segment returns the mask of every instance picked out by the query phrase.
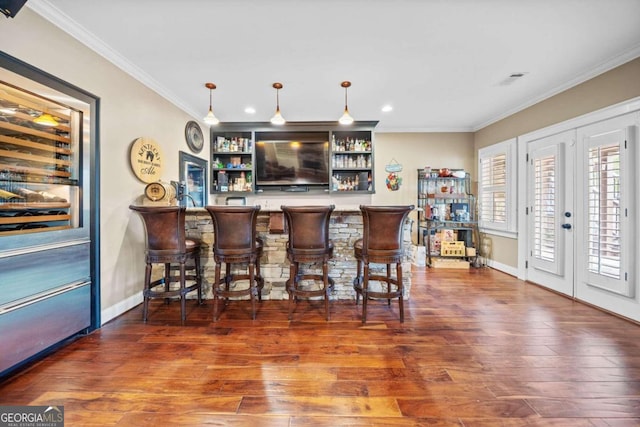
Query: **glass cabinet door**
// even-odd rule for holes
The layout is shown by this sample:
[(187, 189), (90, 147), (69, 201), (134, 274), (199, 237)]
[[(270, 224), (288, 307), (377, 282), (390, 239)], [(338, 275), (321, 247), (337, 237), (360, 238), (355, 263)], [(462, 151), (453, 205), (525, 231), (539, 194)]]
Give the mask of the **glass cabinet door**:
[(82, 112), (0, 80), (0, 236), (33, 233), (80, 227), (79, 155), (82, 139)]

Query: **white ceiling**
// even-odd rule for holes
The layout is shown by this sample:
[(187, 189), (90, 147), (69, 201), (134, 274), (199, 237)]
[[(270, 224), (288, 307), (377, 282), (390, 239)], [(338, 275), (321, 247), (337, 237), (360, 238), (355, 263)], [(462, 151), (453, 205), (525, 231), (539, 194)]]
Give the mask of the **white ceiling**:
[[(216, 0), (30, 0), (26, 5), (88, 45), (200, 120), (208, 111), (209, 95), (204, 82), (214, 82), (213, 107), (221, 121), (268, 121), (275, 109), (273, 82), (283, 82), (279, 103), (284, 117), (289, 121), (338, 120), (344, 106), (343, 79), (353, 82), (348, 94), (349, 109), (356, 120), (380, 120), (377, 131), (473, 131), (640, 55), (640, 0)], [(509, 85), (502, 84), (511, 73), (525, 72), (525, 76)], [(380, 109), (389, 103), (394, 111), (384, 113)], [(256, 109), (254, 115), (243, 112), (248, 105)]]

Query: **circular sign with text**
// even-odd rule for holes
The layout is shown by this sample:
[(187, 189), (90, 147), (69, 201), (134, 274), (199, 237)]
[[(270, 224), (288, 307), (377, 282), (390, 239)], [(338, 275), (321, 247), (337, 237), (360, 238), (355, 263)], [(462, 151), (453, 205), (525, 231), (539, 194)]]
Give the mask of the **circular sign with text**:
[(132, 170), (138, 179), (145, 183), (150, 183), (160, 180), (162, 176), (164, 159), (163, 154), (159, 146), (153, 139), (144, 137), (135, 139), (131, 147), (130, 158)]

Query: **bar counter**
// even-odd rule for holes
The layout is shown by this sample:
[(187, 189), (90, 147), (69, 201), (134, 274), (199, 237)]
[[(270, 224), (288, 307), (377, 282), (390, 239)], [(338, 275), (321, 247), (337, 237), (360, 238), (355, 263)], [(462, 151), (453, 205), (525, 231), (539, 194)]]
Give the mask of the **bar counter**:
[[(335, 287), (331, 299), (350, 300), (356, 298), (352, 283), (356, 273), (356, 262), (353, 252), (353, 243), (362, 236), (362, 216), (358, 207), (336, 207), (330, 220), (330, 236), (334, 245), (334, 257), (329, 262), (329, 275), (335, 280)], [(265, 282), (261, 298), (277, 300), (288, 299), (285, 284), (289, 276), (289, 263), (286, 256), (287, 233), (284, 229), (284, 219), (280, 210), (261, 210), (258, 217), (257, 232), (264, 242), (264, 253), (261, 259), (261, 273)], [(204, 280), (203, 289), (207, 298), (211, 298), (211, 285), (213, 281), (215, 264), (212, 249), (214, 235), (212, 221), (208, 212), (202, 208), (188, 208), (186, 221), (187, 235), (201, 239), (204, 244), (201, 256)], [(403, 263), (403, 281), (405, 289), (404, 299), (409, 299), (411, 284), (411, 235), (412, 219), (407, 219), (403, 235), (405, 251)], [(385, 268), (385, 266), (372, 264), (372, 269)], [(321, 265), (313, 266), (321, 273)]]

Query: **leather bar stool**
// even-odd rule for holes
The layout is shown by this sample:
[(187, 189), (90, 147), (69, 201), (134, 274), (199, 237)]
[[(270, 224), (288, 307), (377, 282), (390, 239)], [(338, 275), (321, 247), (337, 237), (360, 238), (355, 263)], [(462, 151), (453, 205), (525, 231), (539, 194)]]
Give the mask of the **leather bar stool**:
[[(328, 260), (333, 257), (333, 244), (329, 238), (329, 229), (330, 217), (335, 207), (333, 204), (329, 206), (301, 206), (297, 207), (281, 206), (288, 228), (289, 238), (287, 246), (287, 256), (290, 263), (290, 275), (286, 285), (289, 296), (289, 320), (292, 319), (295, 303), (298, 297), (306, 298), (320, 296), (324, 297), (326, 321), (330, 319), (329, 294), (334, 289), (334, 280), (328, 276)], [(300, 263), (322, 263), (322, 274), (307, 272), (301, 274)], [(321, 289), (305, 289), (299, 285), (301, 281), (321, 281)]]
[[(179, 297), (181, 304), (181, 321), (183, 325), (186, 320), (186, 294), (197, 289), (198, 304), (202, 304), (202, 281), (200, 263), (201, 240), (186, 237), (185, 224), (186, 208), (177, 206), (140, 206), (130, 205), (130, 209), (138, 213), (142, 218), (146, 234), (146, 242), (145, 259), (146, 263), (143, 296), (143, 320), (147, 322), (149, 299), (164, 298), (168, 301), (172, 298)], [(151, 280), (153, 264), (164, 264), (164, 276), (154, 281)], [(179, 287), (172, 287), (171, 283), (179, 283)], [(186, 281), (194, 281), (191, 285), (187, 286)]]
[[(357, 276), (353, 282), (356, 293), (356, 306), (361, 295), (363, 299), (362, 324), (366, 323), (367, 315), (367, 303), (369, 299), (387, 299), (389, 306), (392, 298), (399, 298), (400, 321), (404, 322), (402, 263), (404, 254), (403, 243), (403, 230), (405, 221), (410, 211), (414, 209), (414, 205), (406, 206), (362, 206), (360, 208), (363, 219), (363, 237), (354, 243), (354, 254), (357, 261)], [(370, 271), (370, 263), (386, 264), (386, 275)], [(380, 283), (380, 290), (371, 291), (370, 286), (370, 281), (376, 281)], [(394, 263), (396, 270), (395, 278), (391, 274), (391, 268)]]
[[(261, 300), (261, 291), (264, 285), (264, 281), (260, 273), (260, 258), (263, 252), (263, 241), (257, 237), (256, 225), (260, 206), (205, 206), (212, 218), (214, 230), (214, 239), (213, 252), (215, 263), (215, 277), (213, 285), (214, 308), (213, 321), (219, 320), (218, 304), (221, 297), (226, 299), (240, 297), (249, 296), (251, 303), (252, 319), (256, 319), (256, 300)], [(248, 281), (248, 287), (241, 289), (231, 288), (239, 281)], [(225, 263), (225, 275), (221, 277), (221, 265)], [(232, 273), (232, 265), (235, 271)], [(244, 272), (238, 272), (245, 268)]]

